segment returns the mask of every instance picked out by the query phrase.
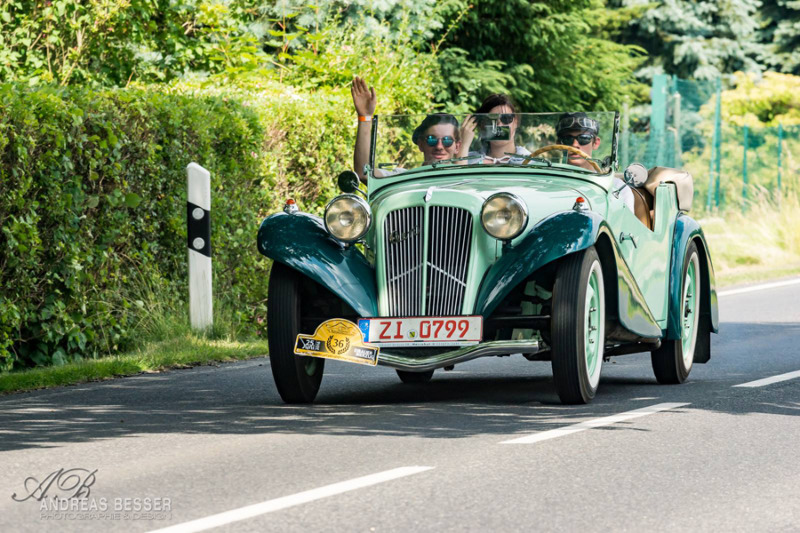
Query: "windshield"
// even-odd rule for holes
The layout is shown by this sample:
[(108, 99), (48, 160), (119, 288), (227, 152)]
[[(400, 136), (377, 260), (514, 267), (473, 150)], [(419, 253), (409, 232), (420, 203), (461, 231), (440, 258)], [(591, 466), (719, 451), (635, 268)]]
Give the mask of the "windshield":
[(567, 171), (581, 171), (589, 173), (608, 172), (613, 168), (616, 157), (616, 136), (618, 128), (618, 114), (614, 112), (455, 115), (441, 113), (425, 115), (391, 115), (375, 117), (372, 148), (374, 177), (381, 178), (420, 168), (448, 168), (477, 165), (544, 166)]

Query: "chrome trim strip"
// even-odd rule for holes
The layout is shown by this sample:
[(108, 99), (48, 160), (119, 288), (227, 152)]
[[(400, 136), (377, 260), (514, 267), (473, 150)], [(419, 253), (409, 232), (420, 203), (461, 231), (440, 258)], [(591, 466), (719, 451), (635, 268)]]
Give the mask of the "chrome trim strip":
[(541, 350), (537, 340), (502, 340), (482, 343), (457, 349), (452, 351), (436, 355), (420, 357), (412, 357), (387, 353), (381, 349), (378, 359), (378, 364), (400, 370), (413, 371), (428, 371), (486, 356), (508, 355), (518, 353), (535, 354)]

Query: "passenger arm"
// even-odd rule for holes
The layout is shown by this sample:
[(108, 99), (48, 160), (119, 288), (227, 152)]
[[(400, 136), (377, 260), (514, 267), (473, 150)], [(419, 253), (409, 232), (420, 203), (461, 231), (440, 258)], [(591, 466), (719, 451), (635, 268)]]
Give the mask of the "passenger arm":
[(354, 169), (360, 179), (363, 183), (367, 183), (367, 178), (364, 172), (364, 167), (369, 161), (370, 139), (372, 119), (376, 106), (377, 101), (376, 94), (374, 87), (368, 88), (364, 80), (359, 77), (355, 77), (351, 86), (351, 93), (353, 98), (354, 106), (359, 117), (354, 152)]

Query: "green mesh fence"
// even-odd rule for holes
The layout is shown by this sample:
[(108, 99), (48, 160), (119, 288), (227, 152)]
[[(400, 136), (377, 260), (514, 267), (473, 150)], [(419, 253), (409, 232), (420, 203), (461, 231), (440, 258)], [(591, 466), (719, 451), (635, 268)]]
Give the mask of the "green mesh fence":
[[(765, 128), (744, 127), (721, 120), (720, 101), (721, 85), (719, 81), (689, 81), (663, 75), (654, 77), (649, 115), (645, 117), (629, 116), (623, 111), (620, 153), (622, 166), (638, 161), (649, 167), (664, 166), (684, 168), (694, 176), (695, 195), (694, 204), (696, 208), (711, 210), (728, 205), (745, 205), (760, 194), (780, 198), (780, 193), (797, 192), (800, 187), (800, 126)], [(637, 131), (636, 123), (646, 125), (645, 131)]]

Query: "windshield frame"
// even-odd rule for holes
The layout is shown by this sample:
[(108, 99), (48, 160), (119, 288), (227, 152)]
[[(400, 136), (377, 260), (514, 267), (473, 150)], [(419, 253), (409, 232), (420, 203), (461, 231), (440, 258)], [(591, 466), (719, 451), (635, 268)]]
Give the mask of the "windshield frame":
[[(500, 167), (523, 168), (539, 169), (546, 168), (599, 176), (619, 171), (619, 160), (620, 112), (614, 111), (610, 160), (608, 170), (599, 173), (570, 165), (555, 163), (547, 167), (513, 164), (509, 162), (495, 164)], [(373, 175), (376, 169), (375, 162), (379, 122), (379, 115), (375, 114), (372, 118), (371, 125), (368, 170), (370, 176), (375, 179), (384, 179)], [(427, 171), (448, 168), (459, 168), (464, 169), (470, 166), (444, 165), (431, 164), (405, 170), (404, 173), (422, 171)], [(532, 114), (551, 114), (549, 113), (514, 113), (527, 115)], [(610, 113), (610, 111), (599, 111), (605, 113)], [(404, 116), (402, 115), (386, 115), (390, 116)]]

